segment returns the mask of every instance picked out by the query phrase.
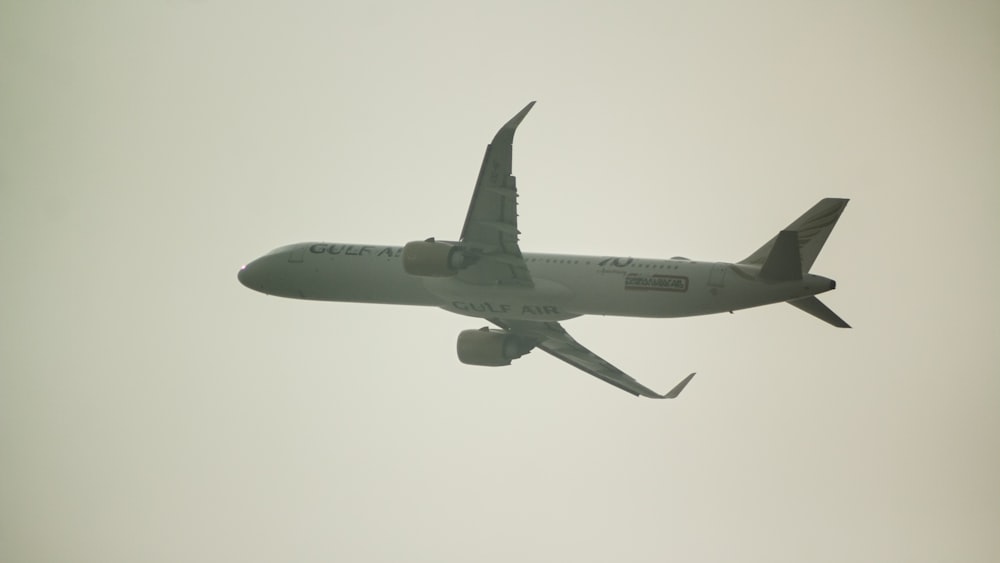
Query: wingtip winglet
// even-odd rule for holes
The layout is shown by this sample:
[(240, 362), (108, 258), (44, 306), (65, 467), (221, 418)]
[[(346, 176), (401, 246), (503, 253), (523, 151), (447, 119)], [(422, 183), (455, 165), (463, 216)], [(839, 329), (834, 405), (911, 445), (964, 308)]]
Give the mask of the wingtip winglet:
[(535, 101), (531, 101), (517, 114), (505, 125), (505, 128), (509, 128), (513, 129), (517, 127), (520, 123), (526, 116), (536, 103)]
[(513, 133), (535, 104), (535, 101), (531, 101), (519, 112), (504, 125), (497, 134), (493, 142), (495, 142), (507, 135), (510, 135), (510, 141), (512, 141)]
[(681, 381), (672, 389), (667, 393), (659, 397), (661, 398), (673, 399), (677, 397), (694, 377), (696, 373), (691, 373)]

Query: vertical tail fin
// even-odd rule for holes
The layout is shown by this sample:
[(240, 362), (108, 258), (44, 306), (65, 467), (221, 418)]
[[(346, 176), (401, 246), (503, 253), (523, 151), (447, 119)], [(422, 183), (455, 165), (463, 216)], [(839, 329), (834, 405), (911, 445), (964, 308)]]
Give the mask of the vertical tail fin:
[(769, 281), (786, 281), (801, 280), (804, 274), (800, 253), (798, 232), (786, 230), (780, 232), (778, 236), (774, 239), (772, 247), (760, 270), (760, 278)]
[[(791, 254), (787, 246), (790, 242), (788, 232), (797, 233), (798, 252), (801, 264), (800, 273), (808, 273), (849, 200), (837, 198), (825, 198), (797, 219), (783, 231), (741, 262), (741, 264), (755, 265), (767, 269), (772, 250), (780, 250), (777, 254), (787, 256)], [(787, 276), (787, 272), (782, 271), (783, 277)]]

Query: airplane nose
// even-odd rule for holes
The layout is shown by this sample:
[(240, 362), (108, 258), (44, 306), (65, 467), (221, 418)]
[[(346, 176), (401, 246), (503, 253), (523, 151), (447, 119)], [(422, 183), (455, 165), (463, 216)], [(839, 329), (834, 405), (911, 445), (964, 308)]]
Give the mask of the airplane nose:
[(301, 296), (300, 280), (294, 276), (300, 270), (293, 267), (291, 272), (288, 267), (289, 263), (298, 264), (298, 262), (292, 262), (290, 252), (287, 248), (283, 247), (255, 259), (243, 266), (237, 274), (239, 282), (249, 289), (269, 295), (288, 296)]
[(260, 268), (255, 268), (255, 261), (247, 264), (241, 267), (237, 276), (240, 283), (250, 289), (257, 291), (262, 291), (263, 281), (259, 272)]

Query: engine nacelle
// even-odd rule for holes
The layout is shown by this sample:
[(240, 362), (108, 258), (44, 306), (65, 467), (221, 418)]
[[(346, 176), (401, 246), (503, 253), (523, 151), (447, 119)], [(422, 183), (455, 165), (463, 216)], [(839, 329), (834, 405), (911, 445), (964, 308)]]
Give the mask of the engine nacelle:
[(463, 331), (459, 334), (457, 342), (457, 352), (460, 361), (466, 364), (484, 366), (501, 366), (510, 365), (511, 361), (522, 356), (530, 351), (535, 346), (514, 335), (501, 330), (491, 329), (486, 327), (477, 330), (473, 329)]
[(425, 277), (447, 277), (454, 276), (460, 269), (466, 265), (465, 256), (461, 248), (452, 243), (435, 241), (431, 239), (425, 241), (416, 241), (407, 243), (404, 247), (402, 254), (403, 268), (408, 274)]

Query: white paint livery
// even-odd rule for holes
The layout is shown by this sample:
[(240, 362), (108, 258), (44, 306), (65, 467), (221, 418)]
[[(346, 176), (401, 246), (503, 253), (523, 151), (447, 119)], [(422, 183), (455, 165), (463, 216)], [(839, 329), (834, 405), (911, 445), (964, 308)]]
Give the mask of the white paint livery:
[(835, 281), (808, 272), (846, 205), (847, 199), (825, 198), (747, 258), (739, 263), (701, 262), (677, 258), (668, 260), (609, 256), (521, 253), (516, 208), (517, 187), (511, 168), (513, 133), (535, 102), (531, 103), (501, 128), (487, 149), (460, 239), (452, 242), (429, 239), (400, 246), (348, 243), (308, 242), (281, 247), (244, 266), (237, 277), (247, 287), (270, 295), (312, 300), (434, 306), (462, 315), (486, 319), (501, 328), (462, 332), (458, 340), (458, 355), (462, 362), (479, 365), (505, 365), (537, 347), (631, 394), (654, 398), (675, 398), (695, 374), (689, 375), (665, 395), (652, 391), (579, 344), (558, 323), (584, 314), (661, 318), (703, 315), (787, 302), (837, 327), (849, 326), (814, 296), (835, 288)]

